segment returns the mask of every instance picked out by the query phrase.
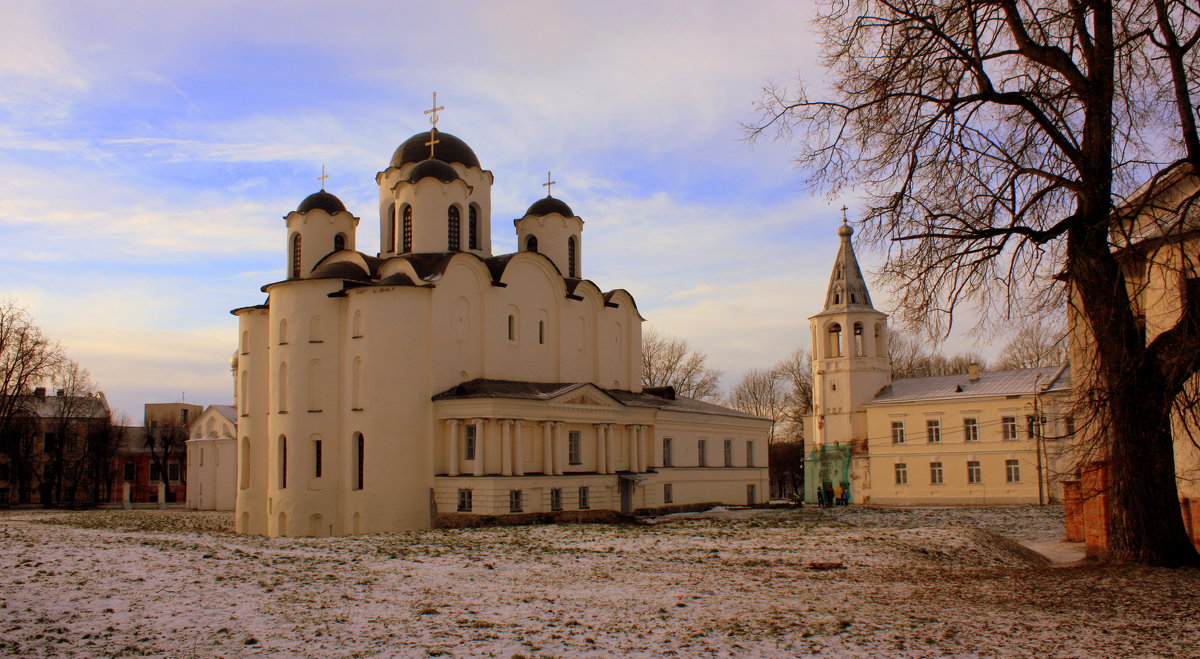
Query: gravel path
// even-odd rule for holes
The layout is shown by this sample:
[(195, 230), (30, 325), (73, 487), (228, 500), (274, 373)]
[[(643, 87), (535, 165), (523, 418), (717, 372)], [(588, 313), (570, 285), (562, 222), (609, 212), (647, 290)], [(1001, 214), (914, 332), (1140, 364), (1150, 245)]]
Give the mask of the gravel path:
[[(15, 656), (540, 656), (1064, 656), (1196, 656), (1200, 649), (1200, 571), (1054, 566), (1017, 542), (1051, 542), (1062, 534), (1061, 508), (849, 509), (755, 512), (719, 511), (703, 516), (673, 516), (645, 526), (564, 525), (436, 531), (329, 539), (268, 539), (230, 534), (231, 514), (173, 511), (11, 512), (0, 516), (0, 560), (8, 567), (0, 588), (0, 654)], [(842, 563), (840, 569), (810, 570), (811, 562)]]

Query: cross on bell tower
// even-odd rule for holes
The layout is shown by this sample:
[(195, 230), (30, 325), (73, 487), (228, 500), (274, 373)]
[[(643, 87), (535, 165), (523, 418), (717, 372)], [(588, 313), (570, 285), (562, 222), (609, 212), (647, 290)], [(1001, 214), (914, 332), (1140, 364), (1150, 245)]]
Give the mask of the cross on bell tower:
[(547, 187), (547, 197), (552, 197), (551, 190), (552, 185), (556, 184), (556, 181), (551, 180), (551, 174), (549, 170), (547, 173), (547, 182), (542, 184), (543, 187)]
[(437, 134), (438, 112), (445, 109), (445, 106), (437, 106), (437, 94), (435, 90), (433, 93), (433, 100), (431, 109), (425, 110), (423, 114), (430, 115), (429, 120), (431, 124), (430, 136), (430, 140), (424, 144), (430, 147), (430, 159), (434, 159), (434, 146), (441, 142), (437, 138)]

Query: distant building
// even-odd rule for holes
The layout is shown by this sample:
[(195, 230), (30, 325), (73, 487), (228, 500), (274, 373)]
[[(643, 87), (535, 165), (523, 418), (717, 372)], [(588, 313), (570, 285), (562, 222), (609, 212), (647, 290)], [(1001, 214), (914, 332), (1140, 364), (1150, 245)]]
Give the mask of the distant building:
[(841, 239), (823, 310), (810, 318), (813, 352), (813, 413), (805, 425), (811, 448), (806, 465), (806, 500), (816, 502), (818, 487), (848, 489), (853, 502), (893, 504), (973, 504), (1032, 503), (1061, 498), (1061, 438), (1072, 434), (1071, 419), (1064, 412), (1070, 404), (1070, 371), (1067, 366), (983, 373), (976, 368), (966, 374), (891, 381), (887, 315), (874, 308), (851, 243), (852, 229), (844, 224), (837, 230)]
[(72, 396), (60, 391), (51, 396), (44, 387), (39, 387), (21, 398), (20, 412), (7, 437), (0, 438), (0, 505), (24, 504), (83, 505), (94, 503), (106, 497), (103, 485), (107, 480), (108, 450), (105, 446), (111, 417), (107, 402), (102, 393), (84, 396)]
[(190, 438), (187, 442), (187, 505), (188, 509), (211, 510), (233, 510), (236, 502), (237, 488), (236, 432), (237, 418), (236, 406), (231, 405), (210, 405), (191, 423)]
[[(127, 429), (122, 438), (116, 458), (117, 468), (113, 470), (112, 504), (125, 501), (125, 490), (129, 492), (128, 501), (133, 504), (156, 503), (184, 503), (187, 493), (187, 462), (186, 443), (191, 422), (203, 410), (202, 406), (183, 403), (151, 403), (144, 406), (144, 426)], [(166, 501), (160, 501), (160, 484), (164, 492), (162, 496)]]
[(754, 504), (766, 502), (768, 420), (641, 385), (641, 314), (626, 290), (603, 290), (584, 276), (583, 222), (564, 201), (548, 196), (533, 203), (515, 223), (517, 253), (492, 254), (492, 176), (464, 141), (435, 129), (404, 141), (378, 176), (380, 254), (368, 255), (355, 250), (358, 219), (335, 196), (321, 189), (285, 216), (287, 279), (265, 285), (267, 303), (234, 310), (239, 319), (237, 531), (272, 536), (357, 534), (476, 522), (495, 516), (581, 519), (592, 515), (704, 503)]

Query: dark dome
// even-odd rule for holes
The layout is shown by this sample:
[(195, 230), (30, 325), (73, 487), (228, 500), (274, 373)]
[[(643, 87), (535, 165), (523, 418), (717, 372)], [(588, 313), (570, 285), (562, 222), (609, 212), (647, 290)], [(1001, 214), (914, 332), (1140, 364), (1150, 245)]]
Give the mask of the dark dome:
[[(470, 147), (460, 139), (448, 133), (438, 131), (437, 136), (438, 142), (435, 146), (434, 157), (448, 163), (459, 163), (465, 166), (479, 168), (480, 164), (476, 155)], [(395, 150), (390, 162), (391, 167), (400, 167), (404, 164), (423, 161), (429, 159), (430, 149), (426, 143), (430, 141), (430, 132), (426, 131), (410, 137)]]
[(297, 208), (297, 212), (306, 213), (315, 209), (320, 209), (325, 211), (331, 215), (347, 210), (342, 202), (335, 196), (323, 190), (309, 196), (303, 200)]
[(444, 183), (448, 183), (459, 179), (458, 174), (451, 165), (439, 159), (428, 159), (419, 163), (411, 170), (409, 180), (414, 183), (428, 177), (435, 177)]
[(548, 196), (532, 204), (526, 212), (526, 216), (542, 216), (557, 212), (565, 217), (574, 217), (574, 213), (566, 203), (558, 199)]

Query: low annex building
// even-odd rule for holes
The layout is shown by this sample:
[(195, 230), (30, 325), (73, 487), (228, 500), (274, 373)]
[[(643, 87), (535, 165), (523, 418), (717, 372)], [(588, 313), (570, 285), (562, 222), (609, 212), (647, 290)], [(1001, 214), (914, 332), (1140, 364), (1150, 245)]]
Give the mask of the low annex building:
[(583, 222), (563, 200), (548, 196), (532, 204), (515, 223), (519, 252), (492, 254), (492, 176), (464, 141), (434, 128), (404, 141), (378, 176), (380, 253), (371, 256), (356, 250), (358, 219), (333, 195), (321, 189), (285, 216), (287, 279), (265, 285), (267, 303), (235, 309), (240, 331), (236, 385), (238, 456), (237, 531), (271, 536), (356, 534), (466, 523), (460, 516), (556, 514), (584, 517), (595, 511), (625, 511), (704, 502), (763, 503), (767, 495), (767, 439), (771, 421), (640, 385), (642, 316), (628, 291), (602, 289), (584, 276)]
[(1075, 430), (1069, 415), (1071, 379), (1069, 366), (986, 372), (974, 367), (966, 374), (891, 380), (887, 315), (875, 309), (852, 247), (852, 228), (844, 224), (837, 229), (841, 240), (823, 310), (810, 318), (813, 350), (813, 414), (805, 423), (812, 430), (812, 445), (806, 465), (806, 501), (817, 501), (817, 487), (847, 489), (853, 502), (885, 504), (1004, 504), (1062, 500), (1062, 477), (1070, 463), (1063, 446)]

